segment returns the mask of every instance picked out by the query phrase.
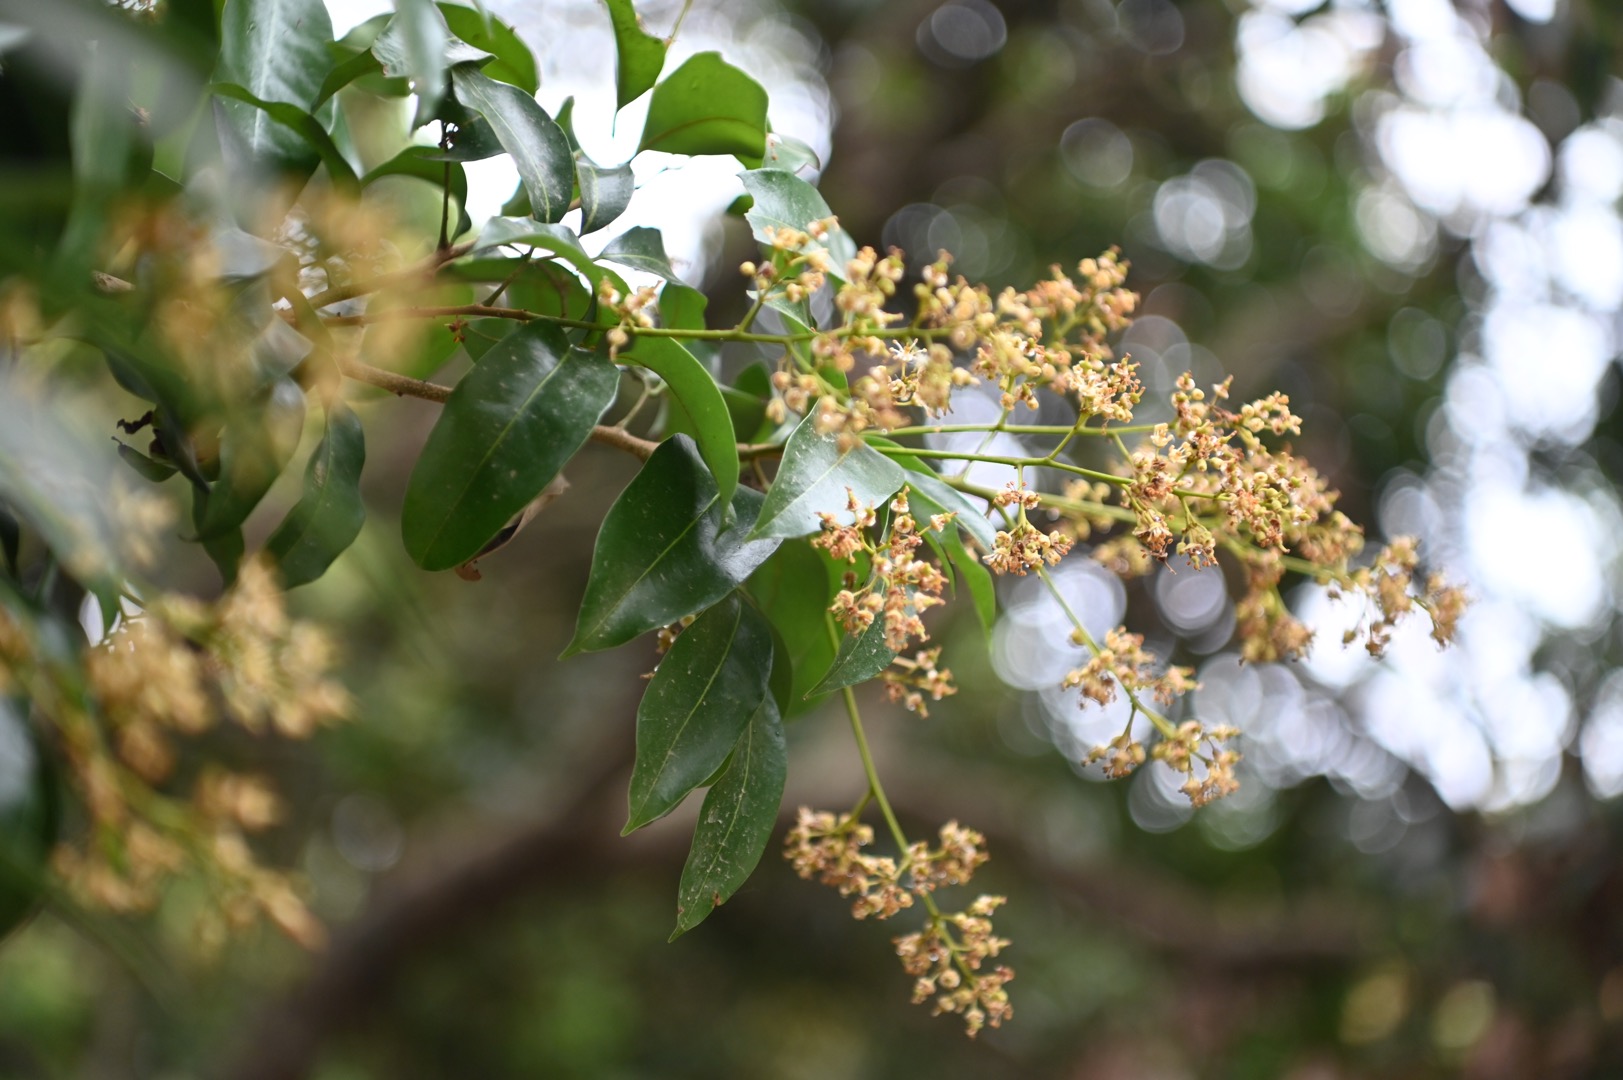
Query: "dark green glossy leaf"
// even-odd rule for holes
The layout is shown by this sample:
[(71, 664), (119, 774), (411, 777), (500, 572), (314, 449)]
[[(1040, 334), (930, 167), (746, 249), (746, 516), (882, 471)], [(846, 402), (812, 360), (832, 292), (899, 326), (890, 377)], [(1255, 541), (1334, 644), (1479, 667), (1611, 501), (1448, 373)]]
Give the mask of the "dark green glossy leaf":
[(635, 758), (630, 786), (626, 834), (665, 815), (718, 770), (765, 697), (772, 658), (771, 628), (761, 614), (734, 593), (705, 612), (680, 635), (655, 672), (638, 709)]
[[(810, 223), (828, 218), (832, 213), (823, 197), (810, 183), (791, 173), (778, 168), (765, 168), (744, 173), (741, 178), (747, 191), (754, 198), (753, 206), (744, 214), (757, 240), (768, 245), (765, 228), (805, 230)], [(847, 263), (856, 255), (855, 243), (843, 228), (835, 227), (828, 232), (825, 245), (812, 240), (807, 247), (826, 246), (834, 265), (831, 277), (843, 281)]]
[(653, 371), (664, 380), (693, 424), (695, 441), (720, 491), (720, 501), (724, 506), (730, 504), (737, 485), (740, 469), (735, 433), (728, 408), (714, 377), (678, 340), (661, 337), (639, 337), (625, 358)]
[(787, 773), (787, 751), (778, 705), (768, 693), (734, 746), (725, 771), (706, 794), (678, 889), (677, 922), (671, 940), (694, 928), (738, 890), (751, 875), (767, 845), (781, 804)]
[(365, 452), (363, 428), (355, 412), (336, 402), (326, 412), (324, 437), (314, 450), (306, 468), (303, 495), (265, 544), (265, 550), (277, 561), (285, 588), (291, 588), (316, 580), (355, 539), (364, 523), (365, 511), (359, 487)]
[(513, 330), (457, 384), (430, 435), (410, 478), (401, 514), (405, 548), (416, 563), (428, 570), (446, 570), (470, 560), (516, 514), (538, 495), (582, 445), (615, 396), (619, 375), (617, 367), (600, 354), (570, 348), (562, 333), (549, 324), (533, 322)]
[(842, 452), (837, 436), (816, 431), (815, 408), (795, 429), (785, 447), (780, 466), (751, 536), (799, 537), (821, 531), (821, 513), (846, 513), (849, 491), (863, 504), (877, 505), (900, 489), (906, 474), (902, 468), (862, 442)]
[(276, 480), (296, 449), (304, 423), (305, 401), (302, 390), (290, 379), (282, 378), (228, 421), (220, 439), (220, 476), (207, 492), (206, 508), (195, 520), (199, 539), (214, 539), (239, 528)]
[(0, 937), (12, 931), (37, 908), (48, 873), (48, 858), (57, 836), (60, 813), (59, 779), (28, 720), (27, 702), (19, 697), (0, 698), (0, 765), (7, 783), (0, 785)]
[(668, 282), (681, 283), (680, 279), (671, 266), (663, 246), (662, 235), (658, 229), (640, 226), (628, 230), (611, 241), (600, 253), (600, 258), (659, 276)]
[(663, 66), (669, 43), (645, 32), (630, 0), (606, 0), (610, 15), (616, 44), (617, 67), (616, 72), (617, 107), (622, 108), (655, 85)]
[(778, 547), (778, 540), (744, 541), (744, 534), (762, 503), (762, 495), (748, 488), (736, 488), (732, 504), (739, 525), (723, 531), (723, 513), (715, 482), (690, 438), (680, 434), (662, 443), (609, 510), (600, 529), (574, 638), (564, 654), (610, 648), (713, 605), (749, 576)]
[(736, 155), (750, 163), (759, 163), (765, 149), (767, 92), (749, 75), (725, 62), (717, 52), (703, 52), (693, 56), (654, 88), (639, 149), (694, 155)]
[(268, 109), (268, 103), (283, 103), (306, 115), (316, 106), (332, 64), (327, 48), (332, 41), (332, 26), (323, 0), (226, 0), (221, 15), (221, 50), (216, 79), (241, 88), (246, 95), (223, 105), (228, 121), (254, 157), (281, 169), (303, 171), (312, 148), (322, 150), (311, 138), (311, 132)]
[(452, 68), (452, 82), (461, 104), (482, 114), (514, 162), (530, 201), (532, 217), (545, 222), (557, 222), (568, 211), (574, 187), (574, 162), (566, 136), (529, 93), (514, 86), (491, 79), (472, 65), (462, 64)]
[(604, 228), (618, 218), (628, 206), (635, 189), (634, 177), (629, 163), (613, 167), (600, 167), (582, 155), (576, 162), (576, 174), (580, 193), (582, 216), (581, 233), (588, 234)]
[(217, 82), (209, 88), (218, 97), (230, 99), (226, 104), (241, 104), (251, 107), (266, 116), (268, 129), (287, 132), (287, 138), (280, 137), (275, 152), (277, 156), (269, 160), (278, 167), (298, 171), (309, 171), (301, 165), (312, 151), (325, 167), (335, 186), (352, 190), (358, 188), (358, 181), (349, 163), (320, 122), (304, 109), (294, 105), (262, 99), (244, 87), (228, 82)]
[(858, 635), (847, 634), (841, 637), (837, 654), (827, 673), (807, 695), (808, 698), (860, 683), (876, 676), (888, 666), (897, 654), (886, 645), (883, 618), (878, 618)]
[(459, 4), (440, 3), (438, 7), (453, 34), (462, 41), (493, 56), (493, 60), (483, 66), (484, 73), (493, 79), (516, 86), (533, 96), (539, 88), (539, 77), (535, 60), (531, 51), (511, 26), (497, 18)]

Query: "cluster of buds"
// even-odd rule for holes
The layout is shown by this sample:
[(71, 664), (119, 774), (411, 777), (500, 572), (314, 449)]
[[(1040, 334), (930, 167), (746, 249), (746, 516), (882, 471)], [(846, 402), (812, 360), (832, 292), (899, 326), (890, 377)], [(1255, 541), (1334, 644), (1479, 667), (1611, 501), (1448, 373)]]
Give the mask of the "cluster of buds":
[(964, 911), (940, 915), (928, 897), (942, 887), (967, 884), (988, 858), (981, 833), (950, 821), (939, 830), (939, 847), (920, 842), (909, 845), (902, 861), (862, 853), (873, 840), (872, 830), (852, 816), (801, 809), (786, 839), (785, 855), (798, 875), (837, 888), (843, 896), (856, 896), (852, 908), (854, 918), (889, 918), (920, 899), (932, 914), (922, 930), (893, 939), (904, 970), (915, 979), (913, 1001), (918, 1004), (934, 998), (934, 1013), (962, 1014), (971, 1037), (985, 1026), (997, 1027), (1012, 1014), (1005, 986), (1014, 976), (1013, 971), (1001, 965), (983, 974), (983, 961), (997, 957), (1010, 942), (995, 936), (990, 916), (1005, 898), (982, 895)]
[[(866, 585), (856, 590), (853, 575), (847, 575), (847, 586), (837, 593), (830, 610), (848, 633), (858, 635), (882, 618), (885, 643), (894, 653), (904, 651), (912, 640), (926, 641), (928, 634), (919, 614), (941, 602), (946, 579), (937, 565), (916, 556), (924, 537), (909, 509), (906, 486), (891, 500), (889, 529), (883, 544), (871, 544), (865, 531), (877, 521), (873, 508), (864, 506), (848, 488), (848, 508), (854, 520), (850, 525), (842, 525), (835, 514), (822, 513), (822, 532), (811, 542), (828, 551), (832, 557), (854, 564), (863, 552), (868, 553), (872, 572)], [(951, 515), (935, 515), (925, 527), (926, 531), (940, 531), (950, 525)], [(950, 691), (942, 690), (937, 699)]]
[[(1366, 649), (1373, 656), (1383, 656), (1397, 622), (1418, 607), (1428, 613), (1432, 622), (1431, 636), (1440, 645), (1450, 644), (1466, 606), (1466, 598), (1462, 588), (1448, 585), (1440, 574), (1430, 573), (1419, 591), (1415, 591), (1415, 576), (1419, 566), (1418, 541), (1411, 537), (1398, 537), (1379, 552), (1372, 565), (1351, 574), (1350, 585), (1371, 599), (1377, 615), (1367, 623)], [(1359, 630), (1356, 626), (1344, 635), (1344, 643), (1349, 644), (1359, 636)]]
[(222, 944), (228, 932), (264, 916), (302, 944), (318, 945), (323, 933), (288, 876), (257, 864), (244, 836), (279, 823), (283, 805), (266, 778), (205, 768), (192, 784), (189, 802), (169, 794), (183, 742), (229, 719), (257, 734), (268, 728), (296, 739), (348, 713), (348, 695), (330, 675), (335, 653), (320, 630), (288, 617), (271, 571), (259, 562), (246, 563), (236, 585), (212, 605), (177, 596), (159, 596), (85, 653), (82, 678), (99, 715), (92, 717), (60, 695), (52, 700), (68, 772), (90, 815), (90, 835), (83, 845), (63, 844), (52, 863), (80, 900), (120, 912), (144, 911), (156, 904), (168, 880), (193, 870), (207, 880), (215, 906), (200, 916), (200, 945)]
[(1015, 977), (1012, 969), (1001, 964), (982, 974), (984, 961), (997, 957), (1010, 942), (995, 936), (990, 916), (1006, 898), (983, 894), (964, 911), (934, 918), (923, 930), (895, 938), (895, 948), (905, 971), (914, 978), (913, 1002), (918, 1005), (933, 999), (933, 1015), (954, 1014), (963, 1016), (967, 1035), (974, 1037), (983, 1027), (998, 1027), (1013, 1014), (1005, 985)]
[[(1199, 686), (1193, 679), (1193, 669), (1170, 664), (1162, 672), (1156, 673), (1157, 658), (1143, 647), (1143, 637), (1119, 627), (1109, 631), (1104, 642), (1084, 666), (1067, 673), (1062, 683), (1064, 689), (1080, 687), (1085, 698), (1105, 706), (1115, 700), (1118, 686), (1136, 695), (1149, 690), (1161, 704), (1168, 704)], [(1073, 641), (1079, 644), (1086, 642), (1079, 633), (1073, 633)]]
[[(1238, 752), (1219, 746), (1239, 735), (1238, 729), (1225, 725), (1206, 730), (1198, 721), (1188, 720), (1181, 724), (1172, 735), (1159, 741), (1151, 751), (1152, 757), (1188, 778), (1180, 789), (1196, 808), (1233, 793), (1240, 786), (1233, 770), (1242, 757)], [(1203, 754), (1199, 746), (1204, 741), (1208, 750)]]
[(957, 687), (952, 683), (952, 670), (939, 666), (940, 646), (931, 649), (918, 651), (913, 658), (898, 655), (880, 677), (888, 699), (925, 718), (929, 715), (925, 697), (937, 702), (956, 693)]
[(654, 314), (656, 310), (657, 293), (654, 288), (645, 286), (633, 289), (629, 296), (622, 297), (611, 279), (606, 276), (598, 283), (597, 299), (602, 308), (617, 317), (617, 325), (608, 330), (606, 337), (612, 359), (630, 343), (632, 336), (637, 330), (651, 328), (655, 325)]

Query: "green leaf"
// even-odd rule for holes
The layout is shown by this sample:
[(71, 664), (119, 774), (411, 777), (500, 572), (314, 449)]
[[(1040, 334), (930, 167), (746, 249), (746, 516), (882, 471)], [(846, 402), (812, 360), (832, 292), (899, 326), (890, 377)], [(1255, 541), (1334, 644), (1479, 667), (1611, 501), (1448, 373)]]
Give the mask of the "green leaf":
[(488, 77), (516, 86), (532, 96), (539, 90), (539, 77), (536, 63), (532, 52), (510, 25), (496, 18), (459, 4), (441, 2), (438, 7), (451, 31), (458, 39), (495, 57), (481, 68)]
[(681, 283), (681, 279), (671, 267), (664, 249), (660, 230), (651, 227), (637, 226), (614, 238), (602, 251), (599, 258), (656, 275), (668, 282)]
[[(360, 360), (415, 379), (427, 379), (449, 361), (461, 345), (446, 320), (392, 319), (381, 317), (365, 327), (360, 344)], [(379, 293), (369, 300), (367, 310), (369, 316), (381, 316), (392, 309), (409, 308), (415, 305), (456, 306), (472, 303), (475, 295), (472, 285), (445, 279), (429, 290)], [(462, 333), (467, 344), (493, 345), (513, 327), (510, 320), (488, 320), (500, 331), (494, 340), (474, 333), (472, 325)]]
[(695, 54), (654, 89), (639, 149), (694, 155), (735, 155), (757, 164), (765, 152), (767, 92), (747, 74), (725, 62), (716, 51)]
[(407, 551), (417, 564), (427, 570), (447, 570), (472, 558), (517, 513), (539, 494), (584, 443), (615, 395), (619, 376), (616, 366), (597, 353), (571, 348), (561, 332), (549, 324), (533, 322), (513, 330), (456, 385), (429, 437), (409, 481), (402, 512), (402, 530)]
[(780, 635), (783, 648), (777, 662), (787, 661), (791, 670), (790, 687), (780, 703), (786, 717), (807, 708), (805, 697), (831, 667), (837, 648), (828, 634), (824, 617), (848, 565), (834, 562), (805, 542), (790, 542), (784, 545), (750, 577), (746, 588)]
[(948, 556), (958, 573), (958, 578), (969, 591), (975, 610), (984, 632), (989, 635), (995, 623), (997, 611), (995, 584), (991, 574), (980, 558), (960, 544), (948, 547)]
[(832, 665), (815, 687), (807, 694), (808, 698), (860, 683), (876, 676), (888, 666), (897, 654), (885, 643), (884, 618), (878, 618), (858, 635), (847, 634), (841, 637), (839, 647)]
[(677, 922), (671, 940), (694, 928), (745, 884), (761, 858), (771, 834), (782, 800), (787, 772), (787, 749), (777, 703), (768, 693), (734, 746), (727, 769), (706, 794), (678, 889)]
[(899, 452), (888, 456), (908, 471), (907, 483), (915, 491), (926, 497), (936, 507), (928, 513), (953, 512), (956, 526), (975, 539), (984, 552), (990, 553), (994, 548), (996, 528), (981, 509), (977, 508), (967, 497), (941, 480), (936, 471), (923, 459), (905, 454), (907, 448), (891, 439), (882, 436), (871, 435), (863, 437), (870, 445), (887, 447)]
[(797, 174), (804, 170), (816, 170), (822, 166), (815, 151), (803, 141), (775, 133), (769, 133), (766, 142), (766, 150), (761, 162), (761, 168), (775, 169)]
[(48, 873), (48, 858), (56, 839), (60, 817), (60, 788), (57, 774), (27, 718), (27, 701), (17, 697), (0, 698), (0, 761), (4, 761), (6, 782), (0, 789), (0, 936), (7, 934), (30, 916), (38, 905)]
[(493, 80), (471, 65), (463, 64), (452, 68), (452, 80), (459, 102), (485, 116), (500, 143), (512, 157), (531, 204), (531, 215), (543, 222), (558, 222), (568, 210), (574, 187), (574, 163), (568, 142), (561, 129), (530, 95), (519, 88)]
[(778, 547), (778, 540), (746, 541), (743, 534), (759, 509), (763, 497), (749, 488), (736, 488), (732, 505), (740, 526), (723, 530), (723, 514), (716, 484), (691, 440), (680, 434), (662, 443), (610, 508), (599, 531), (575, 635), (564, 655), (610, 648), (711, 606), (744, 580)]
[(654, 86), (663, 67), (669, 43), (645, 32), (630, 0), (606, 0), (615, 37), (617, 63), (616, 74), (617, 108), (622, 108)]
[(445, 93), (446, 53), (451, 37), (445, 20), (431, 0), (394, 0), (395, 17), (374, 44), (373, 50), (387, 75), (407, 77), (419, 99), (418, 116), (433, 115)]
[(226, 0), (221, 15), (221, 50), (216, 79), (241, 88), (247, 95), (224, 106), (229, 123), (245, 143), (252, 156), (283, 170), (300, 171), (309, 159), (310, 134), (272, 112), (264, 103), (282, 103), (305, 112), (315, 107), (332, 64), (328, 49), (333, 37), (330, 19), (323, 0)]
[(708, 302), (706, 295), (701, 291), (677, 282), (669, 282), (661, 289), (658, 306), (662, 325), (667, 328), (697, 330), (705, 329), (706, 325), (704, 313)]
[[(770, 245), (765, 233), (766, 228), (805, 230), (810, 223), (828, 218), (833, 214), (823, 197), (810, 183), (791, 173), (774, 167), (745, 172), (740, 178), (755, 202), (745, 215), (752, 227), (755, 238), (764, 245)], [(843, 282), (846, 264), (856, 256), (856, 244), (842, 228), (835, 227), (829, 231), (825, 243), (810, 241), (806, 248), (827, 247), (835, 268), (830, 276)]]
[(208, 489), (205, 508), (195, 520), (199, 539), (214, 539), (238, 529), (262, 499), (294, 453), (303, 427), (305, 407), (304, 393), (293, 380), (283, 377), (227, 422), (220, 439), (220, 478)]
[(740, 472), (736, 435), (727, 405), (713, 376), (678, 340), (661, 337), (639, 337), (624, 358), (653, 371), (663, 379), (692, 422), (698, 447), (718, 487), (722, 505), (730, 505)]
[(541, 224), (531, 218), (517, 217), (498, 217), (488, 220), (481, 229), (474, 251), (487, 251), (493, 248), (510, 245), (535, 247), (550, 251), (566, 260), (582, 273), (594, 286), (602, 279), (604, 272), (580, 245), (578, 236), (566, 226)]
[(630, 163), (613, 167), (599, 167), (583, 155), (576, 161), (576, 174), (580, 194), (582, 214), (581, 231), (583, 235), (602, 229), (618, 218), (628, 206), (635, 189), (633, 172)]
[(116, 439), (119, 457), (136, 472), (149, 482), (160, 483), (177, 473), (177, 468), (169, 463), (157, 460)]
[(906, 479), (905, 470), (874, 449), (860, 442), (842, 452), (837, 435), (816, 431), (814, 408), (792, 433), (784, 449), (782, 461), (751, 536), (799, 537), (821, 531), (821, 512), (845, 514), (848, 502), (847, 488), (860, 502), (875, 506), (895, 493)]
[(454, 235), (459, 235), (472, 225), (466, 213), (467, 195), (467, 183), (465, 171), (460, 163), (446, 160), (438, 147), (415, 145), (406, 148), (394, 157), (368, 172), (359, 182), (363, 188), (387, 176), (407, 176), (422, 180), (442, 189), (449, 180), (449, 190), (459, 209), (458, 227)]
[(763, 616), (735, 594), (704, 612), (677, 640), (654, 673), (638, 710), (635, 758), (630, 786), (628, 819), (623, 835), (666, 815), (719, 769), (766, 695), (772, 656), (771, 629)]
[(357, 537), (364, 522), (365, 512), (359, 487), (365, 456), (364, 433), (356, 413), (336, 401), (326, 412), (324, 437), (314, 450), (306, 469), (303, 495), (265, 544), (265, 549), (277, 562), (286, 589), (316, 580)]
[(358, 80), (382, 72), (382, 65), (368, 47), (346, 57), (328, 72), (312, 104), (312, 108), (318, 108), (346, 86)]
[(209, 88), (215, 95), (253, 108), (269, 119), (267, 123), (269, 128), (287, 132), (289, 138), (278, 144), (275, 157), (266, 159), (279, 168), (295, 171), (309, 172), (302, 165), (312, 151), (328, 171), (329, 176), (336, 187), (352, 191), (358, 189), (359, 183), (349, 163), (320, 122), (299, 106), (262, 99), (243, 86), (227, 82), (216, 82)]

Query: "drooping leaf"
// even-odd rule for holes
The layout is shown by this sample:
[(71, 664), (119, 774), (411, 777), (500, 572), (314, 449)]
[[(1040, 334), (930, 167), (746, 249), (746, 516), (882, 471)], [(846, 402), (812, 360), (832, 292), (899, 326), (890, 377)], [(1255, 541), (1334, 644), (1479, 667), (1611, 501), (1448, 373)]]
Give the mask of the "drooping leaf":
[(608, 226), (625, 211), (634, 192), (634, 178), (630, 164), (611, 167), (598, 166), (583, 155), (576, 162), (577, 181), (580, 193), (582, 215), (581, 234), (589, 234)]
[(744, 580), (778, 547), (778, 540), (744, 541), (744, 534), (760, 506), (763, 496), (749, 488), (737, 487), (732, 502), (739, 525), (723, 531), (723, 515), (716, 484), (691, 440), (681, 434), (662, 443), (608, 511), (599, 532), (575, 634), (564, 655), (612, 647), (711, 606)]
[(699, 924), (746, 882), (758, 863), (770, 837), (781, 802), (787, 774), (787, 750), (777, 702), (767, 694), (734, 746), (726, 770), (706, 794), (678, 889), (677, 920), (671, 941)]
[(610, 242), (600, 254), (600, 258), (639, 270), (654, 274), (669, 282), (682, 283), (680, 278), (671, 266), (663, 246), (662, 235), (658, 229), (639, 226), (628, 230)]
[(904, 469), (862, 442), (842, 451), (837, 435), (816, 430), (814, 410), (798, 425), (785, 446), (781, 463), (751, 536), (799, 537), (821, 530), (821, 513), (845, 514), (848, 503), (848, 492), (863, 504), (876, 505), (893, 495), (906, 479)]
[(305, 407), (304, 393), (292, 379), (282, 378), (227, 421), (220, 443), (220, 471), (218, 480), (209, 488), (202, 512), (195, 521), (199, 539), (213, 539), (238, 529), (262, 499), (294, 453), (303, 427)]
[(324, 79), (312, 104), (312, 108), (318, 108), (345, 87), (361, 79), (381, 73), (383, 66), (369, 47), (353, 52), (333, 66)]
[(632, 0), (606, 0), (615, 37), (617, 63), (616, 72), (617, 108), (622, 108), (655, 85), (663, 66), (669, 43), (645, 32), (634, 9)]
[(705, 612), (679, 637), (657, 669), (638, 709), (635, 758), (630, 786), (628, 819), (624, 834), (670, 813), (689, 793), (717, 772), (766, 695), (772, 656), (771, 630), (764, 617), (734, 593)]
[(876, 676), (890, 665), (896, 654), (885, 642), (884, 618), (878, 618), (858, 635), (846, 634), (842, 636), (834, 661), (822, 679), (807, 694), (808, 698), (860, 683)]
[(481, 68), (488, 77), (516, 86), (532, 96), (539, 90), (539, 77), (536, 63), (532, 52), (510, 25), (498, 18), (459, 4), (442, 2), (437, 5), (452, 34), (476, 49), (492, 55), (494, 59)]
[(550, 223), (559, 221), (568, 210), (574, 187), (574, 164), (568, 141), (559, 127), (527, 91), (489, 78), (472, 65), (463, 63), (452, 68), (452, 80), (459, 102), (484, 116), (504, 148), (511, 155), (530, 201), (532, 217)]
[(336, 402), (327, 409), (324, 435), (307, 464), (302, 496), (266, 543), (265, 550), (277, 561), (285, 588), (291, 588), (318, 579), (359, 534), (366, 515), (358, 486), (365, 458), (364, 431), (355, 412)]
[(740, 468), (735, 433), (729, 411), (717, 383), (709, 371), (676, 338), (637, 337), (633, 349), (624, 357), (653, 371), (664, 380), (692, 422), (695, 440), (719, 490), (719, 500), (723, 506), (729, 505), (737, 485)]
[(971, 599), (984, 633), (990, 636), (997, 614), (995, 584), (991, 573), (978, 556), (960, 544), (948, 547), (948, 555), (958, 574), (958, 579), (970, 593)]
[(539, 493), (583, 444), (614, 398), (619, 370), (601, 354), (570, 348), (560, 331), (548, 324), (533, 321), (511, 332), (458, 383), (430, 434), (409, 481), (402, 512), (402, 530), (407, 551), (418, 565), (429, 570), (447, 570), (472, 558), (517, 513)]
[(116, 439), (119, 457), (138, 474), (150, 482), (160, 483), (177, 473), (176, 467), (166, 462), (159, 461)]
[(735, 155), (751, 164), (759, 164), (765, 149), (767, 93), (754, 79), (722, 59), (718, 52), (702, 52), (690, 58), (655, 87), (639, 149), (694, 155)]
[(260, 98), (245, 87), (229, 82), (216, 82), (209, 88), (218, 97), (227, 99), (225, 106), (240, 105), (265, 116), (267, 128), (278, 132), (272, 163), (285, 170), (309, 172), (304, 165), (312, 153), (325, 166), (335, 186), (352, 191), (358, 187), (358, 181), (349, 163), (320, 122), (300, 106)]
[(279, 169), (303, 171), (312, 148), (320, 150), (311, 139), (311, 133), (275, 114), (266, 104), (281, 102), (306, 114), (315, 107), (332, 64), (328, 49), (334, 35), (324, 0), (226, 0), (221, 15), (221, 50), (216, 79), (241, 88), (247, 96), (224, 104), (225, 113), (232, 127), (254, 157)]
[(0, 697), (0, 768), (6, 782), (0, 785), (0, 936), (4, 936), (28, 918), (38, 906), (48, 873), (48, 857), (56, 839), (60, 815), (59, 777), (29, 723), (27, 701), (18, 697)]
[[(832, 213), (822, 195), (807, 181), (792, 173), (776, 168), (763, 168), (744, 173), (741, 178), (747, 191), (754, 198), (753, 206), (744, 214), (757, 240), (764, 244), (769, 243), (765, 233), (766, 228), (805, 230), (810, 223), (828, 218)], [(807, 247), (826, 246), (834, 266), (831, 276), (837, 280), (844, 280), (846, 264), (856, 255), (856, 244), (842, 228), (836, 227), (828, 231), (825, 242), (810, 241)]]
[(433, 115), (445, 93), (446, 51), (452, 39), (445, 20), (432, 0), (394, 0), (395, 17), (373, 45), (373, 51), (387, 75), (408, 77), (419, 101), (419, 116)]

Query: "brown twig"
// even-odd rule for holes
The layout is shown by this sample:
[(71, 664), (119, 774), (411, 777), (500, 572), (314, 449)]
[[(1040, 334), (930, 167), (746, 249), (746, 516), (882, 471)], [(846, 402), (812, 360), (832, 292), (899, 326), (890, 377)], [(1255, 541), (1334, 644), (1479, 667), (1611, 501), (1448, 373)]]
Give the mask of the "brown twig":
[[(443, 404), (449, 399), (452, 389), (443, 385), (415, 379), (351, 359), (340, 358), (338, 367), (345, 377), (376, 387), (397, 395)], [(626, 452), (646, 461), (657, 447), (656, 443), (633, 435), (621, 428), (596, 425), (590, 435), (591, 440)]]
[(382, 275), (362, 281), (332, 287), (309, 298), (310, 305), (317, 310), (332, 304), (406, 283), (413, 283), (433, 276), (444, 265), (469, 252), (474, 246), (473, 241), (439, 248), (431, 255), (416, 265), (397, 272)]

